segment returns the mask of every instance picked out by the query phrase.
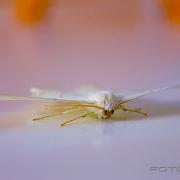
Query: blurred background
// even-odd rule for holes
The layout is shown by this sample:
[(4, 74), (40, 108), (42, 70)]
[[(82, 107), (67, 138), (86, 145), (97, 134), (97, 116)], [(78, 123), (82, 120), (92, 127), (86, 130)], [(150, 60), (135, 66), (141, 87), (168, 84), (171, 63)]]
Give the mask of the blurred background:
[(0, 0), (0, 92), (3, 94), (16, 94), (20, 95), (28, 94), (28, 88), (36, 86), (43, 88), (69, 90), (75, 87), (87, 84), (97, 84), (105, 88), (118, 89), (126, 89), (149, 88), (177, 83), (179, 79), (180, 56), (179, 52), (180, 48), (180, 2), (177, 0), (93, 0), (89, 1), (79, 0), (17, 0)]
[[(0, 0), (0, 94), (21, 95), (28, 95), (29, 88), (34, 87), (64, 90), (70, 90), (79, 86), (93, 83), (109, 89), (124, 90), (148, 89), (180, 83), (180, 0), (174, 0), (60, 0)], [(180, 111), (179, 91), (173, 90), (154, 96), (135, 103), (135, 107), (140, 107), (151, 115), (146, 118), (133, 114), (127, 120), (94, 121), (85, 123), (86, 119), (64, 128), (59, 128), (60, 120), (32, 122), (24, 108), (24, 104), (20, 104), (20, 113), (15, 113), (15, 108), (19, 107), (18, 103), (0, 102), (0, 179), (7, 180), (29, 180), (44, 179), (63, 180), (122, 179), (126, 180), (133, 179), (168, 179), (179, 180), (179, 172), (157, 172), (151, 173), (148, 169), (152, 166), (174, 167), (179, 166), (180, 136), (180, 123), (179, 119)], [(38, 110), (33, 107), (33, 111)]]

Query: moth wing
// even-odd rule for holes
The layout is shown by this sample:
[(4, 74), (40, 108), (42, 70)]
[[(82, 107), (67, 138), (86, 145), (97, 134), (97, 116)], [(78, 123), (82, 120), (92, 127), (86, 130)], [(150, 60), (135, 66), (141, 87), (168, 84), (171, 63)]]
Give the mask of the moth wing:
[(14, 96), (4, 95), (0, 95), (0, 100), (3, 101), (20, 101), (18, 100), (23, 101), (35, 101), (33, 100), (38, 101), (43, 101), (41, 100), (46, 101), (44, 100), (48, 101), (51, 100), (51, 101), (55, 99), (51, 98), (46, 98), (36, 97), (22, 96)]
[(95, 93), (102, 90), (101, 88), (95, 85), (84, 85), (86, 86), (82, 86), (74, 90), (76, 91), (73, 91), (77, 94), (82, 94)]
[(78, 115), (78, 114), (83, 112), (87, 112), (87, 111), (86, 107), (93, 106), (93, 104), (91, 103), (79, 100), (60, 99), (54, 98), (33, 97), (18, 96), (0, 96), (0, 101), (34, 101), (38, 102), (38, 104), (34, 106), (31, 113), (34, 120), (43, 119), (59, 116), (67, 114), (67, 115), (74, 114)]
[(39, 97), (23, 96), (12, 96), (4, 95), (0, 95), (0, 100), (5, 101), (50, 101), (63, 102), (67, 102), (67, 103), (71, 102), (75, 103), (74, 102), (80, 103), (77, 101), (76, 101), (60, 98), (62, 99), (47, 97), (48, 98), (44, 97)]
[(32, 88), (31, 87), (30, 92), (33, 97), (37, 97), (50, 98), (57, 98), (57, 99), (62, 97), (63, 95), (64, 94), (60, 91), (52, 90), (47, 90), (36, 88)]
[(45, 119), (53, 117), (61, 117), (65, 115), (69, 115), (68, 116), (73, 114), (74, 115), (78, 114), (87, 110), (80, 104), (78, 105), (79, 104), (74, 105), (70, 104), (66, 104), (59, 102), (54, 102), (52, 103), (39, 104), (39, 106), (35, 109), (37, 110), (32, 113), (32, 118), (35, 120)]
[(180, 84), (178, 84), (174, 86), (167, 86), (162, 88), (150, 90), (145, 91), (141, 92), (138, 92), (134, 94), (129, 95), (122, 97), (123, 96), (119, 97), (120, 99), (120, 100), (117, 106), (126, 102), (131, 101), (138, 98), (146, 96), (152, 94), (162, 91), (174, 88), (180, 88)]

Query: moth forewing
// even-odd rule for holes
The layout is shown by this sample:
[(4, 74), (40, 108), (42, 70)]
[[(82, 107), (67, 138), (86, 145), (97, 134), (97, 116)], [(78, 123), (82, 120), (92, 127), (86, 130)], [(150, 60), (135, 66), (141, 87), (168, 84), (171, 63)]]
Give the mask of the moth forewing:
[(71, 100), (63, 98), (59, 99), (55, 98), (41, 97), (35, 97), (15, 96), (8, 96), (4, 95), (6, 96), (0, 96), (0, 100), (7, 101), (34, 101), (38, 102), (38, 104), (32, 115), (33, 120), (37, 120), (46, 119), (53, 117), (60, 117), (64, 115), (77, 114), (77, 115), (81, 112), (90, 112), (90, 109), (92, 112), (97, 110), (102, 110), (102, 108), (98, 106), (97, 105), (97, 104), (90, 101), (74, 100)]
[(58, 119), (64, 117), (66, 115), (74, 114), (74, 115), (79, 113), (80, 112), (86, 110), (82, 107), (76, 106), (75, 107), (69, 106), (54, 106), (51, 104), (47, 105), (47, 104), (43, 105), (42, 104), (41, 108), (40, 108), (35, 112), (33, 116), (33, 120), (37, 120), (46, 119), (54, 118), (55, 116), (56, 120), (58, 117)]
[(84, 112), (95, 112), (97, 110), (101, 110), (101, 108), (94, 104), (94, 106), (91, 102), (90, 104), (86, 103), (87, 104), (81, 103), (73, 103), (69, 102), (63, 103), (65, 102), (61, 103), (60, 101), (58, 102), (54, 102), (42, 104), (38, 110), (35, 112), (38, 112), (34, 114), (33, 120), (38, 120), (51, 118), (55, 117), (58, 118), (63, 116), (74, 115)]

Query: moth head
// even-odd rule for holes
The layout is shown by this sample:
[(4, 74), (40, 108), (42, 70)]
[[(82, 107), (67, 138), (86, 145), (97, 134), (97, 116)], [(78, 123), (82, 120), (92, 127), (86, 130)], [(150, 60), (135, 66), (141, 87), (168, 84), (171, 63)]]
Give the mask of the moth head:
[(112, 109), (104, 109), (102, 112), (102, 117), (103, 119), (107, 119), (111, 117), (111, 116), (114, 112), (114, 110)]

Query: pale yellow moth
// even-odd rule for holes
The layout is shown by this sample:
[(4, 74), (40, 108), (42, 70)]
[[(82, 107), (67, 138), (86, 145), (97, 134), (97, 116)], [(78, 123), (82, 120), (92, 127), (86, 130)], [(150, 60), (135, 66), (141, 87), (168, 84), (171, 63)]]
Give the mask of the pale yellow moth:
[(0, 96), (0, 100), (12, 100), (35, 101), (40, 101), (44, 103), (44, 107), (46, 111), (46, 115), (38, 117), (34, 117), (33, 120), (39, 120), (48, 118), (61, 116), (67, 114), (73, 114), (74, 116), (73, 118), (62, 123), (61, 126), (64, 126), (80, 118), (87, 117), (94, 117), (103, 119), (107, 119), (111, 117), (116, 111), (120, 110), (137, 113), (147, 116), (147, 113), (141, 111), (141, 109), (129, 109), (126, 105), (126, 103), (134, 100), (141, 97), (172, 88), (180, 88), (180, 84), (173, 86), (169, 86), (157, 89), (149, 90), (129, 95), (124, 95), (107, 90), (101, 90), (90, 87), (82, 88), (78, 90), (71, 93), (65, 93), (58, 91), (40, 90), (42, 89), (33, 88), (30, 90), (33, 95), (29, 97), (9, 96)]

